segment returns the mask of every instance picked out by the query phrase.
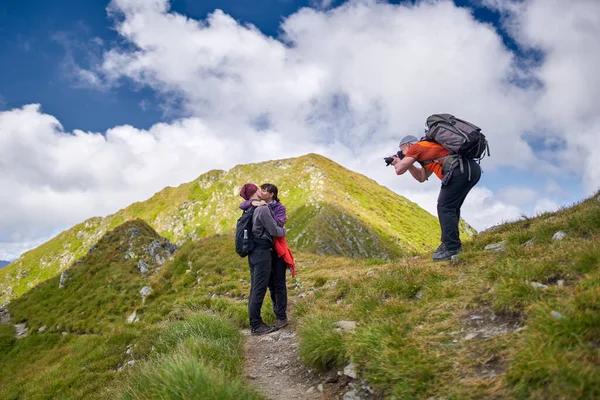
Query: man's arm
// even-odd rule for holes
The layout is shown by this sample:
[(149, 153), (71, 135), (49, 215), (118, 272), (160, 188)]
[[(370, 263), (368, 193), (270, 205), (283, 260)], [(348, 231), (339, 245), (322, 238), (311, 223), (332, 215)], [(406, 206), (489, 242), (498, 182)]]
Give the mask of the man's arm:
[(424, 168), (419, 168), (414, 165), (411, 165), (408, 170), (414, 178), (418, 181), (422, 183), (426, 181), (428, 179), (432, 172)]
[(395, 169), (397, 175), (401, 175), (405, 173), (412, 166), (416, 160), (415, 158), (411, 157), (405, 156), (401, 161), (400, 158), (394, 158), (394, 160), (392, 163)]
[(253, 212), (258, 213), (257, 217), (261, 222), (268, 233), (274, 237), (286, 237), (286, 229), (278, 226), (277, 225), (270, 211), (269, 207), (259, 207)]

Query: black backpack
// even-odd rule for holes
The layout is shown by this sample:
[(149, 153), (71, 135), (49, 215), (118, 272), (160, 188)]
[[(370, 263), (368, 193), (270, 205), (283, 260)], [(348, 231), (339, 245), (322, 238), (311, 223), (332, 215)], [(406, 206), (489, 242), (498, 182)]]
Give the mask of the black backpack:
[(254, 241), (252, 233), (253, 219), (253, 213), (256, 208), (254, 206), (242, 212), (241, 217), (237, 220), (235, 236), (235, 244), (236, 252), (241, 258), (248, 256), (254, 249)]
[(439, 143), (452, 153), (457, 154), (469, 159), (481, 160), (485, 156), (486, 150), (488, 156), (490, 155), (488, 143), (480, 128), (466, 121), (457, 118), (450, 114), (433, 114), (427, 118), (428, 131), (423, 139)]

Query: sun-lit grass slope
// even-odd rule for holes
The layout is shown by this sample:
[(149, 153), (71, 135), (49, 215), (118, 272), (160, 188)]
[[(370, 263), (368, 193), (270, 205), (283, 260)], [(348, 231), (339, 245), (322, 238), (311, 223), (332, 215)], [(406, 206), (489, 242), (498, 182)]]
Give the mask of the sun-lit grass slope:
[[(405, 399), (417, 398), (478, 399), (484, 398), (593, 399), (600, 397), (600, 202), (597, 195), (571, 208), (500, 226), (477, 236), (467, 243), (458, 263), (433, 263), (428, 258), (406, 258), (399, 263), (383, 264), (336, 259), (314, 258), (308, 267), (300, 270), (307, 294), (295, 307), (294, 319), (300, 321), (302, 358), (310, 365), (323, 369), (354, 363), (361, 377), (390, 398)], [(334, 326), (334, 321), (353, 320), (360, 324), (354, 332), (345, 333)], [(505, 243), (505, 251), (484, 250), (485, 245)], [(552, 240), (559, 230), (567, 234), (562, 240)]]
[[(99, 333), (111, 328), (113, 324), (123, 325), (128, 314), (143, 302), (140, 291), (175, 251), (176, 247), (167, 240), (159, 236), (151, 227), (141, 220), (132, 220), (107, 233), (92, 249), (89, 253), (76, 262), (60, 276), (49, 279), (9, 304), (9, 311), (15, 323), (26, 321), (30, 330), (36, 330), (44, 326), (49, 332)], [(64, 287), (59, 287), (62, 280)], [(143, 273), (139, 268), (143, 265)]]
[[(179, 245), (187, 241), (231, 232), (239, 215), (239, 188), (246, 182), (264, 183), (269, 182), (279, 185), (282, 202), (288, 207), (289, 223), (289, 242), (294, 250), (327, 255), (389, 259), (405, 254), (413, 254), (432, 249), (440, 239), (437, 219), (416, 205), (364, 176), (348, 170), (322, 156), (311, 154), (298, 158), (237, 166), (228, 171), (211, 171), (190, 182), (175, 188), (166, 188), (146, 201), (136, 203), (106, 218), (93, 218), (64, 232), (0, 270), (0, 303), (23, 294), (32, 287), (58, 274), (87, 253), (89, 247), (108, 231), (128, 220), (143, 219), (160, 234)], [(468, 235), (474, 232), (465, 224), (460, 224), (464, 234)]]
[[(243, 298), (248, 291), (247, 270), (240, 267), (246, 262), (229, 250), (232, 236), (218, 236), (194, 243), (189, 242), (175, 252), (174, 246), (141, 220), (132, 220), (110, 231), (95, 244), (92, 251), (66, 270), (60, 287), (61, 277), (51, 278), (9, 303), (8, 308), (13, 323), (25, 323), (29, 331), (24, 338), (16, 339), (13, 325), (0, 325), (0, 399), (39, 398), (55, 399), (106, 398), (138, 399), (147, 398), (193, 398), (198, 392), (206, 399), (258, 399), (256, 393), (242, 384), (243, 343), (239, 328), (247, 326), (246, 304)], [(143, 300), (139, 289), (148, 286), (152, 292)], [(142, 273), (140, 269), (141, 260), (147, 270)]]

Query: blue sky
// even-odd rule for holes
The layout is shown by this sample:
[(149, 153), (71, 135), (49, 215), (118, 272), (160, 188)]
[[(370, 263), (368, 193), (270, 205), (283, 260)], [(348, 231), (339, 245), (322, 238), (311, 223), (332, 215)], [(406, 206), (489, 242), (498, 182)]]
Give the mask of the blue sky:
[[(157, 100), (154, 91), (126, 83), (121, 87), (105, 91), (98, 91), (80, 87), (69, 79), (69, 69), (64, 67), (71, 55), (81, 65), (89, 64), (91, 58), (101, 56), (102, 49), (121, 41), (118, 34), (112, 28), (113, 23), (106, 14), (107, 0), (57, 0), (53, 1), (35, 0), (6, 1), (0, 8), (0, 58), (13, 62), (0, 64), (0, 109), (7, 109), (31, 103), (42, 103), (44, 111), (57, 117), (67, 131), (78, 129), (94, 131), (104, 131), (117, 125), (128, 124), (144, 129), (160, 121), (168, 121), (181, 115), (166, 114), (157, 107)], [(315, 1), (275, 0), (177, 0), (171, 2), (171, 10), (196, 19), (203, 19), (216, 9), (221, 9), (239, 21), (256, 25), (265, 35), (278, 36), (282, 19), (301, 8), (315, 6)], [(499, 13), (476, 5), (468, 0), (455, 1), (458, 5), (471, 8), (479, 20), (499, 25)], [(94, 46), (89, 43), (93, 38), (101, 38), (103, 46)], [(510, 37), (503, 35), (506, 45), (515, 46)], [(144, 102), (145, 110), (139, 105)], [(334, 1), (333, 6), (342, 2)]]
[[(172, 0), (165, 9), (165, 0), (112, 0), (114, 15), (107, 15), (108, 0), (21, 1), (3, 2), (0, 8), (0, 115), (0, 187), (0, 208), (13, 211), (0, 216), (0, 258), (13, 258), (72, 225), (92, 216), (105, 215), (150, 196), (167, 185), (176, 186), (214, 168), (228, 169), (234, 164), (319, 152), (405, 196), (434, 214), (439, 182), (419, 185), (408, 177), (397, 177), (381, 166), (381, 157), (396, 151), (397, 142), (404, 134), (417, 134), (429, 113), (452, 112), (483, 127), (490, 140), (492, 156), (482, 162), (484, 177), (465, 205), (464, 218), (480, 229), (523, 214), (532, 214), (572, 203), (593, 192), (600, 184), (600, 175), (594, 171), (600, 123), (597, 72), (600, 67), (600, 52), (594, 20), (600, 4), (583, 0), (463, 0), (431, 2), (312, 0)], [(267, 140), (269, 151), (248, 151), (243, 142)], [(250, 30), (246, 24), (253, 24), (261, 33)], [(175, 12), (189, 19), (175, 19)]]

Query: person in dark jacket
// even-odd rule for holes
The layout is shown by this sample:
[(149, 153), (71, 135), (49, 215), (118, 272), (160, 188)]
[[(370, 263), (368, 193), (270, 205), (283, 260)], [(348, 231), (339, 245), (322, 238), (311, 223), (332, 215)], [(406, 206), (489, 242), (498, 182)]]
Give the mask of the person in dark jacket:
[[(271, 277), (274, 237), (285, 237), (286, 233), (285, 228), (277, 226), (269, 207), (257, 207), (254, 211), (252, 233), (255, 245), (248, 257), (251, 279), (251, 287), (248, 307), (251, 330), (251, 335), (262, 335), (270, 333), (278, 329), (273, 326), (267, 326), (263, 321), (261, 315), (261, 309)], [(242, 192), (251, 200), (262, 200), (262, 193), (255, 185), (247, 184), (242, 188)]]
[[(443, 171), (444, 157), (452, 156), (450, 152), (438, 143), (427, 141), (421, 141), (409, 134), (402, 139), (399, 146), (404, 156), (403, 160), (396, 156), (392, 163), (398, 176), (408, 171), (418, 182), (424, 182), (434, 173), (442, 182), (437, 204), (438, 217), (441, 229), (441, 244), (433, 255), (433, 261), (441, 261), (448, 260), (463, 250), (459, 235), (459, 227), (461, 207), (469, 192), (478, 182), (481, 176), (481, 170), (479, 164), (471, 159), (464, 159), (449, 171)], [(422, 168), (415, 166), (415, 162), (420, 163)]]

